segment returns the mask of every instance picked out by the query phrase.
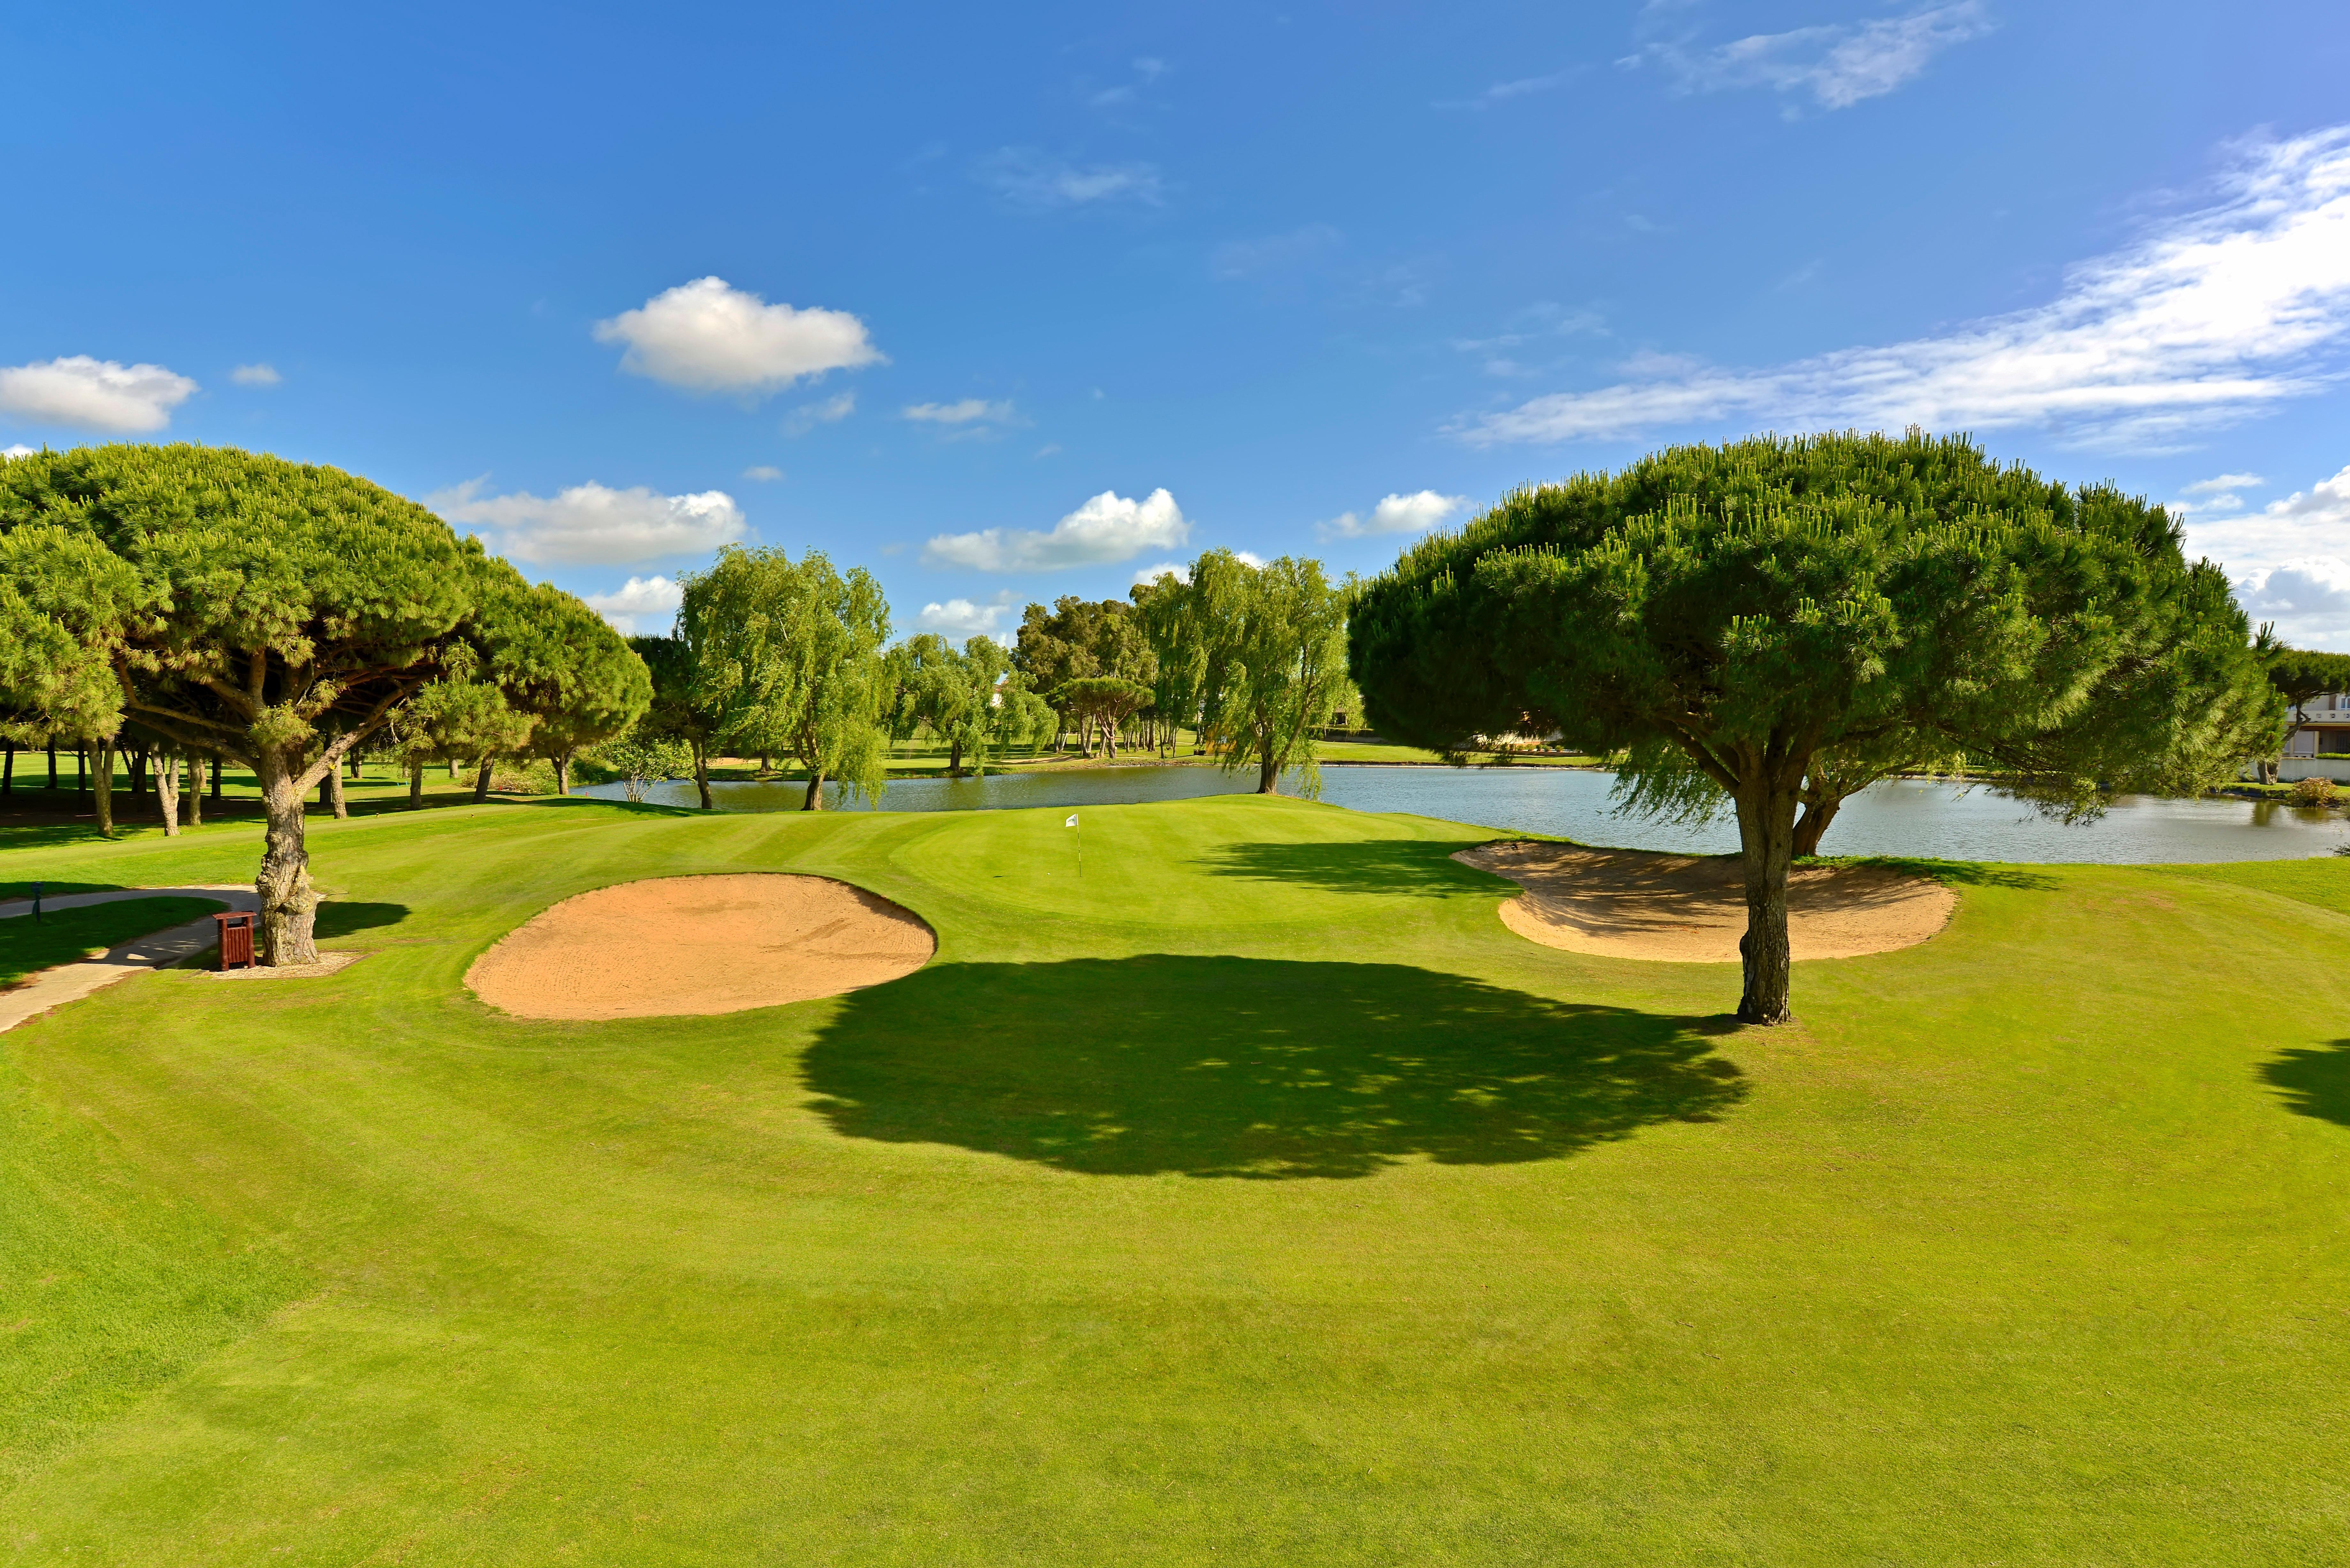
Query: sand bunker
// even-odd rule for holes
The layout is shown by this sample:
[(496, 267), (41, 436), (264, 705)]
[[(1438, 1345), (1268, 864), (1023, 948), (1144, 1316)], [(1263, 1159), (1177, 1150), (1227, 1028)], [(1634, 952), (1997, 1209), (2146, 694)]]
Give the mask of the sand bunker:
[(651, 879), (602, 888), (559, 902), (515, 930), (476, 960), (465, 983), (490, 1005), (524, 1017), (574, 1020), (723, 1013), (836, 994), (901, 977), (921, 967), (935, 952), (936, 936), (920, 919), (893, 903), (843, 883), (811, 876), (753, 873)]
[[(1742, 868), (1737, 858), (1694, 857), (1529, 842), (1484, 845), (1453, 857), (1517, 882), (1527, 891), (1500, 906), (1501, 919), (1513, 931), (1544, 945), (1591, 954), (1687, 962), (1736, 962), (1747, 919)], [(1917, 945), (1942, 929), (1957, 902), (1955, 891), (1939, 883), (1876, 867), (1799, 867), (1789, 877), (1790, 944), (1794, 960), (1851, 957)]]

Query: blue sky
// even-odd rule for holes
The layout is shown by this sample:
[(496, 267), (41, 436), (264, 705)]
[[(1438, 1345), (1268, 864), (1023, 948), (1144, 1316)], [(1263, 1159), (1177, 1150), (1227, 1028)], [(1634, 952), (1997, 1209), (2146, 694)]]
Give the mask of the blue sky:
[(2350, 640), (2350, 14), (2333, 5), (1708, 3), (1439, 5), (756, 7), (191, 8), (16, 7), (0, 18), (0, 149), (14, 174), (0, 279), (0, 448), (123, 438), (227, 442), (348, 468), (433, 505), (542, 576), (658, 630), (674, 579), (734, 536), (871, 567), (904, 629), (1008, 632), (1028, 598), (1122, 593), (1139, 572), (1216, 545), (1375, 571), (1419, 529), (1454, 522), (1516, 484), (1619, 463), (1667, 441), (1846, 424), (1972, 429), (1994, 452), (2186, 506), (2194, 545), (2227, 562), (2248, 607), (2314, 646)]

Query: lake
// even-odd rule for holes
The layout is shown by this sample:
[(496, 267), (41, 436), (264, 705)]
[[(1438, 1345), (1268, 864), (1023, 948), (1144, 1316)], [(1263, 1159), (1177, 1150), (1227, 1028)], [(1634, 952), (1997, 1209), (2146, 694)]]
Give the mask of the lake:
[[(1847, 802), (1826, 834), (1822, 852), (2019, 862), (2149, 863), (2302, 857), (2327, 854), (2350, 841), (2350, 823), (2342, 813), (2230, 799), (2125, 798), (2096, 822), (2070, 826), (2043, 818), (2022, 803), (1986, 787), (1919, 780), (1887, 780)], [(1404, 812), (1493, 827), (1560, 836), (1589, 844), (1698, 853), (1735, 852), (1736, 830), (1727, 818), (1696, 827), (1616, 815), (1608, 808), (1613, 775), (1580, 768), (1342, 766), (1324, 770), (1324, 801), (1366, 812)], [(1037, 774), (1002, 774), (981, 780), (914, 779), (892, 783), (879, 803), (880, 810), (919, 812), (1129, 804), (1246, 792), (1254, 777), (1203, 767), (1144, 764)], [(722, 782), (712, 786), (717, 809), (732, 812), (796, 810), (805, 795), (804, 784)], [(650, 801), (691, 807), (696, 800), (690, 780), (650, 786)], [(621, 786), (608, 784), (574, 792), (603, 798), (623, 798)], [(828, 805), (839, 805), (838, 789), (827, 787)]]

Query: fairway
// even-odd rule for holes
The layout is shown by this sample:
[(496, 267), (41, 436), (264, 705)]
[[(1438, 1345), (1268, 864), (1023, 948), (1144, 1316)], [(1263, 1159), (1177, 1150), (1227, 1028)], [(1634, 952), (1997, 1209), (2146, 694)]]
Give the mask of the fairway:
[[(1496, 917), (1513, 885), (1449, 858), (1495, 833), (1250, 796), (1065, 812), (697, 815), (569, 800), (314, 822), (321, 946), (373, 955), (333, 978), (243, 987), (151, 973), (0, 1035), (0, 1552), (9, 1563), (2302, 1563), (2341, 1560), (2350, 1519), (2350, 1038), (2327, 977), (2350, 964), (2350, 860), (2205, 869), (1954, 867), (1951, 922), (1922, 946), (1794, 967), (1794, 1026), (1738, 1028), (1736, 969), (1593, 956), (1526, 942)], [(831, 877), (902, 906), (938, 933), (926, 967), (850, 994), (717, 1016), (550, 1023), (500, 1014), (463, 984), (489, 946), (561, 900), (620, 881), (751, 871)], [(0, 882), (158, 887), (250, 877), (260, 835), (234, 824), (114, 844), (56, 842), (0, 852)]]

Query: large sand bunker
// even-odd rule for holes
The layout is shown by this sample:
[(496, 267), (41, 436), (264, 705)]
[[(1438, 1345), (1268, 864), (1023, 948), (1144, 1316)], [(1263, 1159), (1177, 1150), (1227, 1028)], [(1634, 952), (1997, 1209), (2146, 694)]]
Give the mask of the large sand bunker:
[[(1742, 873), (1737, 858), (1694, 857), (1523, 841), (1483, 846), (1458, 853), (1454, 858), (1520, 883), (1527, 891), (1500, 906), (1501, 919), (1513, 931), (1544, 945), (1591, 954), (1687, 962), (1735, 962), (1747, 921)], [(1852, 957), (1923, 943), (1944, 927), (1956, 903), (1956, 892), (1939, 883), (1875, 866), (1795, 868), (1788, 884), (1790, 945), (1794, 960)]]
[(921, 967), (935, 952), (936, 936), (918, 916), (879, 897), (827, 877), (782, 874), (736, 874), (651, 879), (601, 888), (556, 904), (489, 949), (468, 971), (465, 982), (486, 1002), (510, 1013), (535, 1018), (584, 1020), (725, 1013), (835, 994), (897, 979)]

